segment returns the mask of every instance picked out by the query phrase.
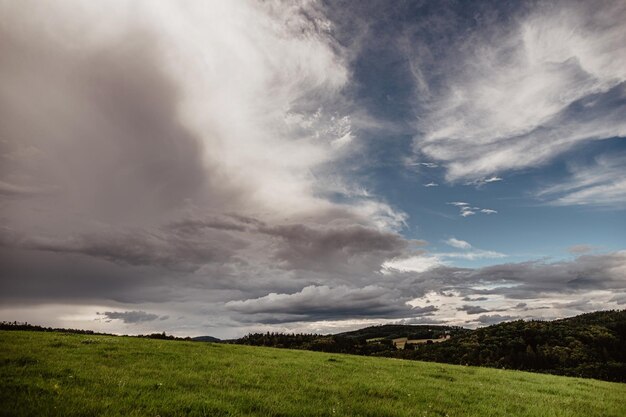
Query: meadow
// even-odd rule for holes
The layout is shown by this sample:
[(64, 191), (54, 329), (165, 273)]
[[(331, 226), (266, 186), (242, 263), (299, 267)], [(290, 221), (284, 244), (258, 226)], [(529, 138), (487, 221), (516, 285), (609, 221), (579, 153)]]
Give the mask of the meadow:
[(626, 417), (626, 384), (514, 371), (382, 358), (211, 343), (145, 339), (124, 337), (18, 331), (0, 331), (0, 416), (354, 416), (585, 416)]

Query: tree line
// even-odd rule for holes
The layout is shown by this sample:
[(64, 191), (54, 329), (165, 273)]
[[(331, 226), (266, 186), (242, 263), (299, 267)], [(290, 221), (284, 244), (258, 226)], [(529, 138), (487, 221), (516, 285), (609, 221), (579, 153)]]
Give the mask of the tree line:
[(405, 326), (394, 328), (387, 326), (376, 326), (358, 331), (335, 335), (255, 333), (230, 342), (239, 344), (363, 355), (379, 356), (467, 365), (503, 368), (600, 379), (611, 381), (626, 382), (626, 310), (589, 313), (556, 321), (520, 320), (498, 324), (474, 330), (456, 328), (449, 340), (440, 343), (409, 345), (404, 350), (396, 349), (391, 340), (396, 337), (420, 335), (436, 335), (433, 329), (417, 329), (421, 326)]

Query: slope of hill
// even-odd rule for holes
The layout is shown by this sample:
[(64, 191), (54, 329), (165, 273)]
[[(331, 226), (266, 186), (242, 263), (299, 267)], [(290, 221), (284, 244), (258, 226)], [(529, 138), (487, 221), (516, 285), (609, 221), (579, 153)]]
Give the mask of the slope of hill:
[(460, 364), (475, 365), (546, 372), (564, 375), (590, 377), (607, 380), (626, 382), (626, 310), (589, 313), (570, 318), (552, 321), (516, 321), (498, 324), (459, 335), (444, 343), (433, 345), (424, 345), (413, 351), (398, 352), (397, 356), (406, 358)]
[[(566, 319), (551, 321), (512, 321), (474, 330), (448, 326), (418, 326), (390, 325), (376, 326), (334, 335), (264, 333), (251, 334), (230, 343), (259, 346), (299, 349), (337, 353), (347, 353), (370, 356), (381, 356), (467, 365), (474, 365), (594, 378), (612, 381), (626, 382), (626, 310), (589, 313)], [(408, 344), (404, 350), (397, 350), (391, 339), (401, 337), (412, 339), (436, 338), (445, 333), (451, 334), (451, 338), (443, 343), (423, 344)]]
[(512, 371), (367, 357), (220, 344), (74, 334), (18, 331), (0, 331), (0, 416), (11, 416), (335, 416), (557, 416), (616, 417), (626, 415), (626, 385), (607, 382)]

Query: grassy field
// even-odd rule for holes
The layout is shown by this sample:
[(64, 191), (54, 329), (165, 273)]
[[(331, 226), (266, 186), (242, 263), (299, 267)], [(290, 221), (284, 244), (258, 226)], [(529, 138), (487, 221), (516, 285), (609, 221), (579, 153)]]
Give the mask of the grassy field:
[(116, 337), (17, 331), (2, 331), (0, 337), (0, 416), (353, 416), (604, 416), (626, 416), (626, 385), (599, 381), (520, 372), (397, 360), (256, 347)]

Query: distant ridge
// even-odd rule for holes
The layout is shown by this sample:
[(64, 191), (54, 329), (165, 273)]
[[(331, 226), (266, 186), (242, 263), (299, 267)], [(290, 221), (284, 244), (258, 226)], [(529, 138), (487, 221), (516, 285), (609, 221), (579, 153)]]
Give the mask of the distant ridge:
[(389, 325), (373, 326), (353, 331), (330, 335), (266, 333), (251, 334), (229, 343), (352, 354), (370, 356), (381, 356), (417, 360), (521, 370), (626, 382), (626, 310), (614, 311), (588, 313), (573, 317), (551, 321), (521, 320), (506, 322), (474, 330), (450, 326), (406, 325)]
[(506, 322), (474, 330), (450, 339), (446, 343), (426, 345), (412, 351), (399, 351), (398, 356), (403, 358), (467, 365), (483, 366), (551, 373), (563, 375), (595, 378), (612, 381), (626, 382), (626, 310), (612, 310), (587, 313), (573, 317), (551, 321), (521, 320)]
[(192, 337), (191, 339), (192, 341), (205, 342), (221, 342), (221, 339), (215, 337), (209, 336), (198, 336), (196, 337)]

